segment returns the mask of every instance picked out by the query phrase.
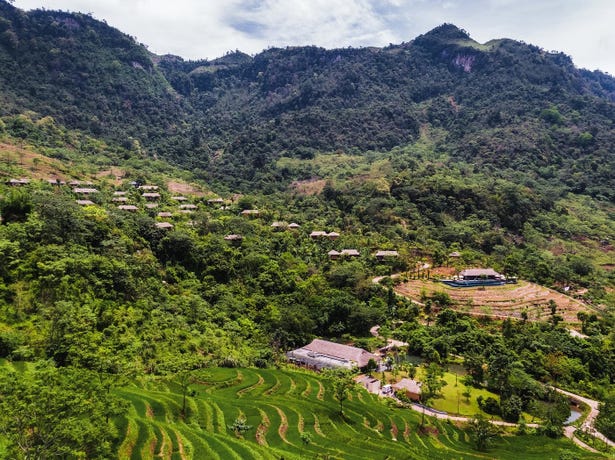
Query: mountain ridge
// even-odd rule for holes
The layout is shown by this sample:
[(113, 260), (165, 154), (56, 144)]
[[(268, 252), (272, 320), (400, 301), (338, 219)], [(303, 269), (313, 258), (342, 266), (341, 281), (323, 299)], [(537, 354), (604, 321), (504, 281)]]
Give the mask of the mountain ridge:
[[(504, 38), (479, 44), (466, 31), (447, 23), (404, 43), (381, 48), (348, 48), (328, 50), (314, 46), (271, 48), (252, 56), (236, 51), (213, 60), (186, 61), (176, 55), (155, 56), (129, 36), (88, 15), (44, 10), (23, 11), (0, 1), (0, 85), (3, 101), (2, 116), (31, 110), (43, 116), (51, 116), (64, 125), (113, 140), (139, 154), (162, 157), (198, 172), (204, 177), (245, 190), (275, 180), (274, 161), (283, 156), (310, 158), (318, 151), (386, 151), (418, 141), (421, 129), (445, 130), (445, 137), (436, 147), (447, 152), (452, 160), (476, 160), (477, 167), (531, 170), (544, 175), (540, 168), (555, 166), (566, 171), (561, 179), (576, 177), (570, 189), (612, 199), (612, 180), (604, 169), (614, 165), (610, 147), (615, 142), (615, 79), (607, 74), (577, 69), (566, 54), (547, 52), (535, 46)], [(590, 168), (587, 163), (606, 161), (605, 168)]]

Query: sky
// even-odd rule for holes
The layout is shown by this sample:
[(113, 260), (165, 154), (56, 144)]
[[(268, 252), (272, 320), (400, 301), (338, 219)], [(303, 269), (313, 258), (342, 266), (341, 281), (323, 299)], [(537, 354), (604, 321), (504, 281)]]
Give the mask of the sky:
[(550, 51), (560, 51), (572, 57), (576, 66), (593, 70), (598, 69), (615, 76), (615, 0), (15, 0), (13, 5), (26, 10), (39, 8), (87, 13), (134, 37), (156, 54), (173, 54), (188, 59), (214, 59), (230, 51), (239, 50), (252, 55), (270, 47), (315, 45), (327, 48), (382, 46), (409, 41), (443, 23), (451, 23), (467, 31), (473, 39), (481, 43), (498, 38), (511, 38), (533, 44)]

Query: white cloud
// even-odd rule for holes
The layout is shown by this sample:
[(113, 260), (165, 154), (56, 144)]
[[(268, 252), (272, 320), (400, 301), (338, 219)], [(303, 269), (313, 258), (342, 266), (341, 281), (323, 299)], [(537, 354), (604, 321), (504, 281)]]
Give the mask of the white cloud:
[(386, 25), (374, 11), (369, 1), (363, 0), (312, 0), (308, 2), (300, 0), (266, 0), (261, 2), (258, 8), (244, 11), (239, 10), (230, 16), (231, 22), (258, 24), (262, 30), (259, 35), (264, 46), (271, 45), (277, 46), (314, 44), (330, 48), (351, 45), (366, 45), (393, 36), (387, 29)]
[(615, 75), (615, 61), (611, 58), (615, 53), (615, 5), (612, 0), (173, 0), (15, 0), (15, 6), (26, 9), (41, 7), (86, 12), (133, 36), (159, 54), (170, 53), (193, 59), (219, 57), (229, 50), (238, 49), (253, 54), (271, 46), (317, 45), (329, 48), (351, 46), (380, 46), (409, 40), (444, 22), (453, 23), (465, 29), (477, 40), (483, 42), (495, 38), (507, 37), (534, 44), (549, 50), (559, 50), (571, 55), (577, 65), (592, 69), (599, 68)]

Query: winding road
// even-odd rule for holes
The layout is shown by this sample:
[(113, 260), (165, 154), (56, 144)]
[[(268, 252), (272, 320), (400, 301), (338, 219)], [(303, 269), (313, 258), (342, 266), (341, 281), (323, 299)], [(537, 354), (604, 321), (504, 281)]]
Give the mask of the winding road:
[[(444, 413), (413, 403), (411, 405), (411, 409), (421, 413), (425, 410), (426, 414), (435, 418), (461, 422), (469, 422), (473, 419), (469, 417), (455, 416)], [(599, 453), (599, 452), (573, 435), (578, 428), (571, 425), (564, 427), (564, 435), (572, 440), (576, 444), (582, 448), (595, 453)], [(517, 427), (519, 424), (496, 420), (489, 420), (493, 425), (509, 427)], [(610, 445), (614, 444), (609, 440), (598, 432), (592, 432), (592, 434), (600, 439), (605, 439)], [(537, 428), (541, 425), (534, 423), (527, 423), (526, 427)], [(565, 392), (556, 388), (556, 390), (567, 394), (569, 392)], [(585, 424), (589, 418), (589, 414), (586, 420), (583, 424)]]

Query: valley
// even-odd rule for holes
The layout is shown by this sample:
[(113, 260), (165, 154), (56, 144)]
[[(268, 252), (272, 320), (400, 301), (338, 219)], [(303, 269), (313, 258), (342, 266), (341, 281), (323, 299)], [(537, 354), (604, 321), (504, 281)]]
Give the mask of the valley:
[[(240, 459), (491, 458), (555, 459), (610, 458), (614, 449), (592, 430), (615, 438), (615, 154), (615, 78), (575, 67), (568, 56), (511, 39), (495, 39), (482, 46), (456, 25), (443, 24), (406, 42), (382, 47), (327, 49), (314, 46), (272, 47), (251, 56), (237, 50), (212, 61), (155, 55), (133, 37), (87, 14), (47, 10), (24, 11), (0, 0), (0, 458)], [(380, 358), (361, 364), (343, 356), (324, 356), (340, 368), (315, 372), (294, 366), (287, 354), (316, 340), (333, 350), (343, 345)], [(456, 289), (440, 281), (479, 268), (485, 281), (495, 272), (517, 283)], [(412, 391), (393, 391), (394, 398), (377, 398), (353, 380), (362, 372), (378, 387), (410, 380)], [(564, 390), (592, 402), (578, 422), (567, 427), (572, 404)], [(416, 402), (451, 415), (442, 420), (410, 409)]]

